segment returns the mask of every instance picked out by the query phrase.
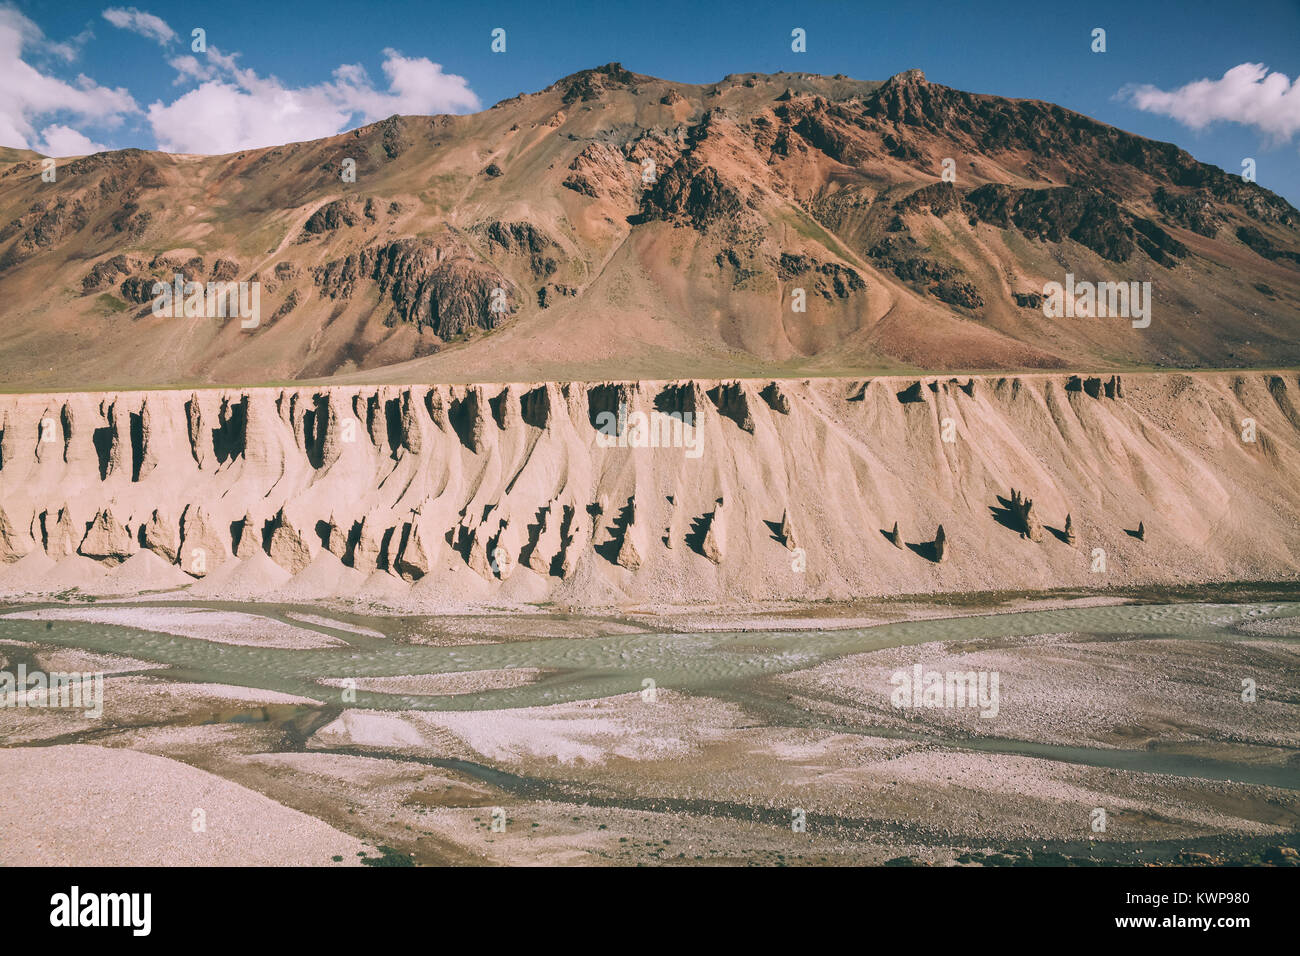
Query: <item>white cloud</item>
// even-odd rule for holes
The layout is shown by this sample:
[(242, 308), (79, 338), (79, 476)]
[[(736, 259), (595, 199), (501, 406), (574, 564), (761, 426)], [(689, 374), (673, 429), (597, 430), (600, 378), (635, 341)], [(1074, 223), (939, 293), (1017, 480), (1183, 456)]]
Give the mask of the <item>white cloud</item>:
[[(39, 148), (51, 144), (41, 142), (36, 133), (36, 124), (43, 118), (75, 118), (92, 127), (112, 128), (121, 124), (125, 116), (138, 112), (139, 108), (127, 90), (103, 87), (81, 74), (71, 83), (46, 74), (24, 61), (24, 51), (46, 52), (51, 47), (38, 27), (13, 7), (0, 6), (0, 76), (4, 76), (4, 94), (0, 99), (0, 145), (24, 148)], [(65, 144), (70, 142), (58, 127), (46, 126), (46, 133), (54, 128), (54, 142)]]
[(153, 40), (163, 46), (167, 46), (176, 39), (176, 33), (166, 22), (156, 15), (132, 7), (124, 8), (106, 8), (102, 13), (103, 18), (113, 25)]
[(238, 67), (236, 58), (209, 46), (206, 62), (186, 55), (169, 61), (182, 79), (199, 80), (201, 84), (167, 105), (160, 100), (150, 105), (147, 115), (160, 149), (171, 152), (196, 153), (221, 153), (330, 136), (347, 128), (354, 122), (369, 123), (395, 113), (415, 114), (457, 112), (479, 108), (480, 102), (463, 77), (443, 72), (441, 66), (425, 58), (408, 58), (388, 48), (382, 67), (388, 84), (387, 90), (376, 88), (361, 65), (344, 65), (334, 70), (332, 81), (308, 87), (287, 88), (276, 77), (259, 77), (255, 71)]
[(1269, 72), (1265, 64), (1243, 63), (1230, 69), (1218, 80), (1202, 79), (1167, 92), (1149, 84), (1127, 87), (1120, 92), (1141, 110), (1170, 117), (1193, 129), (1202, 129), (1214, 122), (1225, 121), (1254, 127), (1277, 142), (1289, 141), (1300, 128), (1300, 77), (1294, 83), (1282, 72)]
[(93, 141), (82, 133), (65, 125), (55, 124), (46, 127), (41, 134), (40, 152), (46, 155), (56, 157), (81, 156), (106, 150), (108, 147)]

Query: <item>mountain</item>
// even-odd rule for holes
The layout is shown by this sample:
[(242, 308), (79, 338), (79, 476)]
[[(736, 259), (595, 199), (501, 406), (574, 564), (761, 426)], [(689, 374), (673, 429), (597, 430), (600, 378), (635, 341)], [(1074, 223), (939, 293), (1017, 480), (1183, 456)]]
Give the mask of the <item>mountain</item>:
[[(1273, 368), (1300, 364), (1300, 213), (1280, 197), (1165, 144), (1146, 140), (1051, 104), (972, 94), (933, 84), (914, 69), (879, 83), (805, 74), (733, 75), (705, 87), (668, 82), (608, 64), (468, 116), (398, 117), (322, 140), (210, 157), (123, 150), (59, 162), (54, 183), (42, 181), (42, 157), (20, 150), (0, 151), (0, 287), (6, 313), (0, 332), (0, 380), (12, 391), (323, 380), (374, 383), (830, 376), (912, 370), (1120, 370), (1160, 367)], [(261, 320), (250, 330), (235, 319), (158, 317), (150, 312), (154, 282), (257, 281)], [(1040, 299), (1047, 283), (1067, 281), (1150, 283), (1151, 319), (1046, 317)]]

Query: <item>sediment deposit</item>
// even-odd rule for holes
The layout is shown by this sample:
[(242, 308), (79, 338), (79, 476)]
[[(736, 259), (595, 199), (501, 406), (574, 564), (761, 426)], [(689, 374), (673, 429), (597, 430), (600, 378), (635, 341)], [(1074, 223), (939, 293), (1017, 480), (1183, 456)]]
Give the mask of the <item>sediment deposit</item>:
[(354, 599), (376, 605), (429, 608), (550, 601), (582, 605), (844, 599), (901, 593), (1294, 579), (1300, 569), (1300, 384), (1294, 372), (1108, 375), (1030, 374), (1017, 376), (309, 387), (0, 396), (0, 597), (56, 593), (124, 594), (179, 588), (196, 597)]

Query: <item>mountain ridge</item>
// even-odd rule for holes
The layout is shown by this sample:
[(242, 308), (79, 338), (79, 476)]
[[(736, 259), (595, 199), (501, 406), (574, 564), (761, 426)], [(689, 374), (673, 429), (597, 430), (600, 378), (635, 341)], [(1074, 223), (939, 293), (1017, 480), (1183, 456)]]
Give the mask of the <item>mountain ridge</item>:
[[(0, 373), (8, 388), (71, 388), (80, 380), (114, 387), (407, 377), (413, 381), (543, 379), (853, 374), (867, 371), (1291, 367), (1300, 362), (1300, 214), (1281, 197), (1193, 158), (1178, 147), (1144, 139), (1052, 104), (967, 93), (931, 83), (916, 69), (878, 82), (803, 74), (732, 74), (711, 85), (674, 84), (608, 63), (464, 116), (396, 117), (320, 140), (205, 158), (124, 149), (62, 163), (55, 183), (42, 183), (36, 158), (0, 164), (0, 293), (13, 306), (0, 339)], [(1152, 283), (1153, 328), (1136, 331), (1121, 319), (1047, 321), (1034, 299), (1069, 273), (1086, 280)], [(151, 288), (178, 273), (190, 281), (257, 281), (262, 299), (260, 322), (251, 333), (226, 320), (157, 318), (149, 310)], [(356, 183), (342, 182), (343, 160), (355, 162)]]

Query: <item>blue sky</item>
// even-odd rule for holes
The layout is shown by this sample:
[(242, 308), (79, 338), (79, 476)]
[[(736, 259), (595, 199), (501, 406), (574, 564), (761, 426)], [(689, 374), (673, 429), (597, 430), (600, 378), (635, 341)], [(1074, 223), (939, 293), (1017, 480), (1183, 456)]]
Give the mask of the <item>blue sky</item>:
[[(917, 66), (935, 82), (973, 91), (1048, 100), (1145, 136), (1177, 143), (1198, 158), (1238, 173), (1244, 156), (1256, 159), (1258, 181), (1300, 205), (1300, 0), (1252, 0), (1245, 4), (1210, 2), (891, 2), (712, 3), (671, 0), (585, 3), (285, 3), (263, 2), (110, 4), (60, 1), (0, 3), (0, 145), (21, 145), (53, 153), (133, 146), (209, 153), (327, 134), (396, 112), (465, 112), (547, 85), (564, 74), (617, 59), (633, 71), (702, 84), (732, 72), (792, 70), (877, 79)], [(807, 30), (807, 53), (791, 52), (790, 30)], [(506, 53), (492, 54), (490, 31), (506, 28)], [(206, 29), (207, 51), (192, 53), (190, 30)], [(1091, 30), (1106, 29), (1106, 53), (1091, 52)]]

